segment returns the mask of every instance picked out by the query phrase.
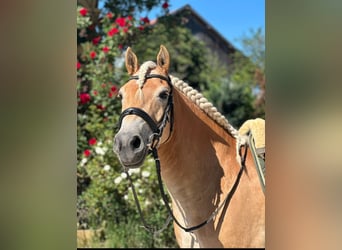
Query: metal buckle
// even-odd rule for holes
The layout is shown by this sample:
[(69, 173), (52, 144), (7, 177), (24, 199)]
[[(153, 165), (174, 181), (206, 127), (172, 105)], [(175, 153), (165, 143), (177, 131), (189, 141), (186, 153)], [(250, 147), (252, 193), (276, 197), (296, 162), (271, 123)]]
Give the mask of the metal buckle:
[(159, 146), (160, 140), (160, 135), (156, 133), (154, 133), (150, 135), (149, 140), (149, 144), (148, 142), (147, 146), (151, 151), (153, 148), (157, 148)]

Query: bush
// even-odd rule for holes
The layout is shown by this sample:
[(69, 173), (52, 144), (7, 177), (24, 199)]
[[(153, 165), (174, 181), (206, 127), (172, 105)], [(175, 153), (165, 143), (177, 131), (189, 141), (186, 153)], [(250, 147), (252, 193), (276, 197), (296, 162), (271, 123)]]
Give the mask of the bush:
[[(136, 18), (137, 13), (132, 11), (121, 17), (119, 9), (104, 12), (97, 16), (95, 9), (90, 10), (78, 5), (77, 10), (77, 30), (78, 44), (77, 67), (77, 172), (77, 207), (78, 229), (105, 229), (106, 242), (93, 242), (94, 246), (119, 247), (150, 247), (153, 237), (143, 228), (127, 179), (117, 158), (112, 151), (116, 125), (121, 111), (121, 104), (115, 97), (121, 84), (129, 78), (123, 68), (123, 52), (129, 41), (143, 34), (147, 28), (148, 18)], [(146, 162), (140, 169), (131, 172), (133, 181), (137, 190), (142, 209), (148, 218), (151, 225), (163, 225), (168, 215), (160, 199), (154, 165), (152, 160)], [(165, 247), (176, 246), (171, 223), (166, 230), (153, 242), (153, 246)], [(162, 1), (154, 1), (154, 5)]]

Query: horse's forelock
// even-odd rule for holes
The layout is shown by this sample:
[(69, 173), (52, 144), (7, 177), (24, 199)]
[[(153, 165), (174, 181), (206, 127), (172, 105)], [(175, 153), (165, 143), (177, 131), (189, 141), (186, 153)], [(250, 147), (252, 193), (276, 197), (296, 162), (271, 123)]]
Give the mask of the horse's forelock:
[(144, 83), (146, 79), (146, 74), (147, 76), (148, 72), (155, 68), (157, 66), (155, 62), (151, 61), (145, 61), (140, 67), (138, 73), (138, 77), (137, 84), (138, 84), (140, 89), (142, 88)]

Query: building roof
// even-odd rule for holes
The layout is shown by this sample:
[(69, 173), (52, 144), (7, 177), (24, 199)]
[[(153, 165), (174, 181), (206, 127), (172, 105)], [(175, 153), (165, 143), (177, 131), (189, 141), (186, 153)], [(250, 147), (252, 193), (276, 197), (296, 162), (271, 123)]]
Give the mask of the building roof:
[(188, 28), (192, 33), (195, 36), (202, 40), (211, 51), (216, 54), (219, 59), (224, 63), (228, 65), (233, 63), (233, 56), (238, 50), (228, 41), (210, 24), (199, 14), (188, 4), (170, 13), (172, 15), (181, 16), (184, 22), (184, 26)]
[(194, 18), (199, 24), (201, 24), (208, 34), (210, 34), (220, 41), (220, 42), (224, 43), (226, 47), (235, 52), (237, 49), (219, 33), (214, 27), (210, 24), (197, 12), (188, 4), (186, 4), (186, 5), (178, 9), (171, 13), (171, 14), (176, 15), (182, 14), (183, 15)]

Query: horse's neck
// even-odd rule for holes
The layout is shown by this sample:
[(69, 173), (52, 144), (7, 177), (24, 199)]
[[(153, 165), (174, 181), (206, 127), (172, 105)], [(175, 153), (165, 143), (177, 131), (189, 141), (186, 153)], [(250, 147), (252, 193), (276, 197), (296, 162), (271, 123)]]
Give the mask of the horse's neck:
[[(236, 177), (238, 170), (236, 158), (236, 154), (235, 139), (225, 131), (205, 114), (194, 104), (179, 93), (175, 93), (174, 100), (174, 129), (169, 141), (159, 147), (159, 155), (161, 163), (161, 169), (162, 177), (173, 199), (177, 201), (181, 205), (184, 210), (191, 209), (203, 205), (212, 203), (223, 191), (221, 185), (224, 185)], [(227, 154), (224, 160), (221, 157), (223, 153)], [(199, 217), (208, 215), (199, 215)]]

